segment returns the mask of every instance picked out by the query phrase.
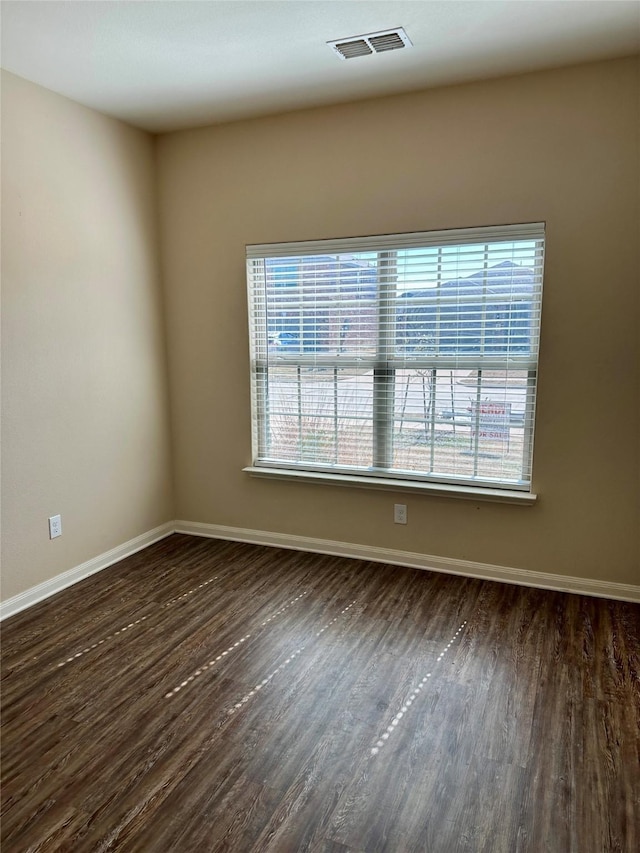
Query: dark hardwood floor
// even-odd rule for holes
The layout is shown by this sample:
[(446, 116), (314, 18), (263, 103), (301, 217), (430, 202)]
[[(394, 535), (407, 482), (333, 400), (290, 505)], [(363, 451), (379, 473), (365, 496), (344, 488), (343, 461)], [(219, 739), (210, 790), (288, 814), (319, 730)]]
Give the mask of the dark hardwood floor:
[(2, 852), (31, 851), (257, 851), (331, 853), (457, 853), (603, 853), (640, 851), (640, 607), (633, 604), (531, 589), (345, 559), (175, 535), (2, 623)]

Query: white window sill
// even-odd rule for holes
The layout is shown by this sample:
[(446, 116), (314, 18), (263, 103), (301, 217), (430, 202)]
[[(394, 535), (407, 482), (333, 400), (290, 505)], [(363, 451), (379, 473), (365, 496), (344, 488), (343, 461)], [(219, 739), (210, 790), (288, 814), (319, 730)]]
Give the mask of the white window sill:
[(308, 483), (322, 483), (329, 485), (349, 486), (358, 488), (388, 490), (470, 500), (517, 504), (522, 505), (534, 505), (538, 495), (523, 491), (444, 484), (427, 483), (420, 481), (402, 480), (378, 477), (362, 477), (353, 475), (294, 470), (283, 468), (248, 466), (242, 470), (254, 477), (287, 480)]

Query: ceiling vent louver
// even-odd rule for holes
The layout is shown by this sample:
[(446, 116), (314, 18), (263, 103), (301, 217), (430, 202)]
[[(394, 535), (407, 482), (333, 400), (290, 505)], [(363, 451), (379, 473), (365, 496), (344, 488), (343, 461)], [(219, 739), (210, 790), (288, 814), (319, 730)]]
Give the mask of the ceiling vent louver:
[(370, 55), (373, 51), (365, 39), (357, 39), (356, 40), (344, 41), (333, 45), (334, 49), (342, 59), (352, 58), (357, 56)]
[(397, 28), (393, 30), (384, 31), (327, 42), (340, 59), (346, 59), (390, 51), (413, 46), (403, 28)]

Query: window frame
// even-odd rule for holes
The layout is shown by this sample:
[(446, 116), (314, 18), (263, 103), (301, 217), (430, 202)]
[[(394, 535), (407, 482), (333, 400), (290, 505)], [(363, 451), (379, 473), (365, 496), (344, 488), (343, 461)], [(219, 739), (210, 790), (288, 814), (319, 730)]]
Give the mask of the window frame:
[[(414, 492), (428, 492), (446, 496), (530, 504), (537, 498), (532, 489), (532, 479), (520, 481), (483, 477), (473, 481), (469, 477), (394, 469), (392, 465), (391, 436), (396, 418), (393, 406), (394, 394), (389, 391), (395, 384), (398, 371), (408, 368), (432, 370), (432, 381), (436, 381), (437, 369), (448, 369), (442, 356), (427, 354), (397, 357), (395, 333), (397, 292), (387, 292), (390, 285), (395, 288), (395, 276), (379, 271), (392, 268), (389, 263), (380, 265), (380, 259), (390, 260), (400, 249), (417, 248), (527, 240), (535, 240), (540, 247), (535, 275), (539, 278), (534, 352), (514, 362), (513, 370), (526, 370), (525, 410), (523, 416), (523, 470), (532, 471), (542, 281), (544, 265), (545, 223), (526, 224), (356, 238), (247, 246), (247, 278), (249, 293), (249, 326), (251, 350), (252, 464), (243, 469), (254, 476)], [(372, 423), (373, 458), (371, 466), (363, 467), (274, 459), (268, 456), (269, 404), (269, 344), (266, 323), (261, 327), (258, 318), (262, 311), (266, 317), (266, 291), (251, 285), (252, 265), (268, 259), (363, 252), (377, 253), (378, 288), (375, 300), (378, 345), (374, 356), (353, 358), (336, 354), (279, 353), (277, 363), (281, 366), (294, 366), (299, 369), (309, 366), (333, 368), (335, 377), (339, 369), (357, 366), (371, 370), (373, 402)], [(492, 369), (492, 358), (476, 354), (451, 357), (456, 369), (467, 367), (477, 373), (478, 401), (482, 382), (482, 371)], [(476, 421), (475, 458), (477, 464), (479, 433)], [(497, 358), (493, 365), (501, 364), (505, 359)], [(473, 477), (478, 476), (476, 463)]]

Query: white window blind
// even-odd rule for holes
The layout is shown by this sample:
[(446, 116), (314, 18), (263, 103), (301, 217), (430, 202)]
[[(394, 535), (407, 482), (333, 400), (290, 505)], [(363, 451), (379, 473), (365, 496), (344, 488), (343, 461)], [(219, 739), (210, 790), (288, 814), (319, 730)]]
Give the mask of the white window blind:
[(544, 224), (532, 224), (246, 247), (249, 292), (254, 466), (408, 480), (497, 489), (530, 490), (544, 253)]

